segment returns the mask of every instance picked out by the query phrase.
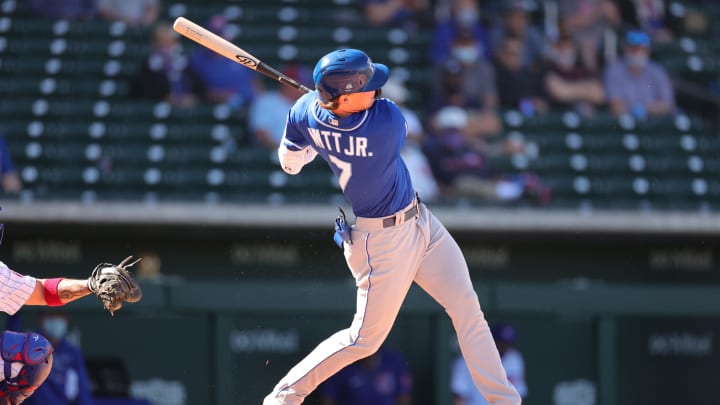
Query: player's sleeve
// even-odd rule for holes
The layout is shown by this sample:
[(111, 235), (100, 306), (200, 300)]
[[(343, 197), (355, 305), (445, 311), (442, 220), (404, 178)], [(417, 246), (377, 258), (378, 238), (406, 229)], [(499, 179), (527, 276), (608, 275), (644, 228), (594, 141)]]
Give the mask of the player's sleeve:
[(23, 276), (9, 269), (4, 263), (0, 262), (0, 311), (13, 315), (25, 304), (32, 294), (36, 285), (36, 279), (28, 276)]
[(278, 155), (281, 166), (284, 171), (289, 174), (296, 174), (300, 172), (303, 166), (312, 161), (317, 156), (317, 152), (314, 148), (310, 146), (303, 134), (299, 131), (294, 119), (294, 117), (292, 109), (288, 116), (284, 133), (278, 149)]

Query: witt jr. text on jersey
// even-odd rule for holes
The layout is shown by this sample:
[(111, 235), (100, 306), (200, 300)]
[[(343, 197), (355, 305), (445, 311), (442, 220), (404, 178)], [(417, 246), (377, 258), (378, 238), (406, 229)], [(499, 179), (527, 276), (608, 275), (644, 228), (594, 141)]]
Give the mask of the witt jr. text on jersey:
[(342, 133), (325, 130), (320, 130), (313, 128), (307, 128), (310, 135), (317, 147), (343, 154), (347, 156), (364, 157), (372, 157), (373, 153), (367, 151), (367, 137), (345, 136)]

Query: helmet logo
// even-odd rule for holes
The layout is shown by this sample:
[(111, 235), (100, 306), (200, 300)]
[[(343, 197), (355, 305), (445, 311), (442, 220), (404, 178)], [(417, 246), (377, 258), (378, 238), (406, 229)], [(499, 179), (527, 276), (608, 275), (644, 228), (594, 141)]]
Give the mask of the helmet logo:
[(347, 83), (345, 87), (345, 91), (352, 91), (353, 89), (353, 84), (351, 83)]

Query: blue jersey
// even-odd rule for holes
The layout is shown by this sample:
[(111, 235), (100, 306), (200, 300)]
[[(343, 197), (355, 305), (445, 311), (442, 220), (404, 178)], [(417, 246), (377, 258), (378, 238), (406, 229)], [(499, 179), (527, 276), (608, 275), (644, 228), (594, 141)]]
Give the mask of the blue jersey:
[(400, 155), (407, 131), (405, 118), (398, 107), (392, 101), (382, 98), (376, 100), (370, 109), (341, 118), (318, 104), (318, 92), (314, 91), (303, 96), (292, 106), (289, 113), (283, 142), (291, 150), (298, 150), (310, 145), (328, 163), (338, 180), (343, 193), (351, 205), (356, 216), (371, 218), (389, 216), (405, 207), (412, 201), (414, 193), (408, 170)]

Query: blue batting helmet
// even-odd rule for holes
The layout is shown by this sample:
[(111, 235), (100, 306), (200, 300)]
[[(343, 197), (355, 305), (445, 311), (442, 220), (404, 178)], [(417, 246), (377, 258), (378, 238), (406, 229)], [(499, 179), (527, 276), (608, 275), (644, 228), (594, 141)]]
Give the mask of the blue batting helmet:
[(389, 68), (385, 65), (378, 63), (373, 63), (365, 52), (355, 49), (342, 49), (328, 53), (317, 62), (313, 72), (313, 80), (323, 100), (327, 102), (342, 94), (370, 91), (379, 89), (387, 82), (389, 75)]

